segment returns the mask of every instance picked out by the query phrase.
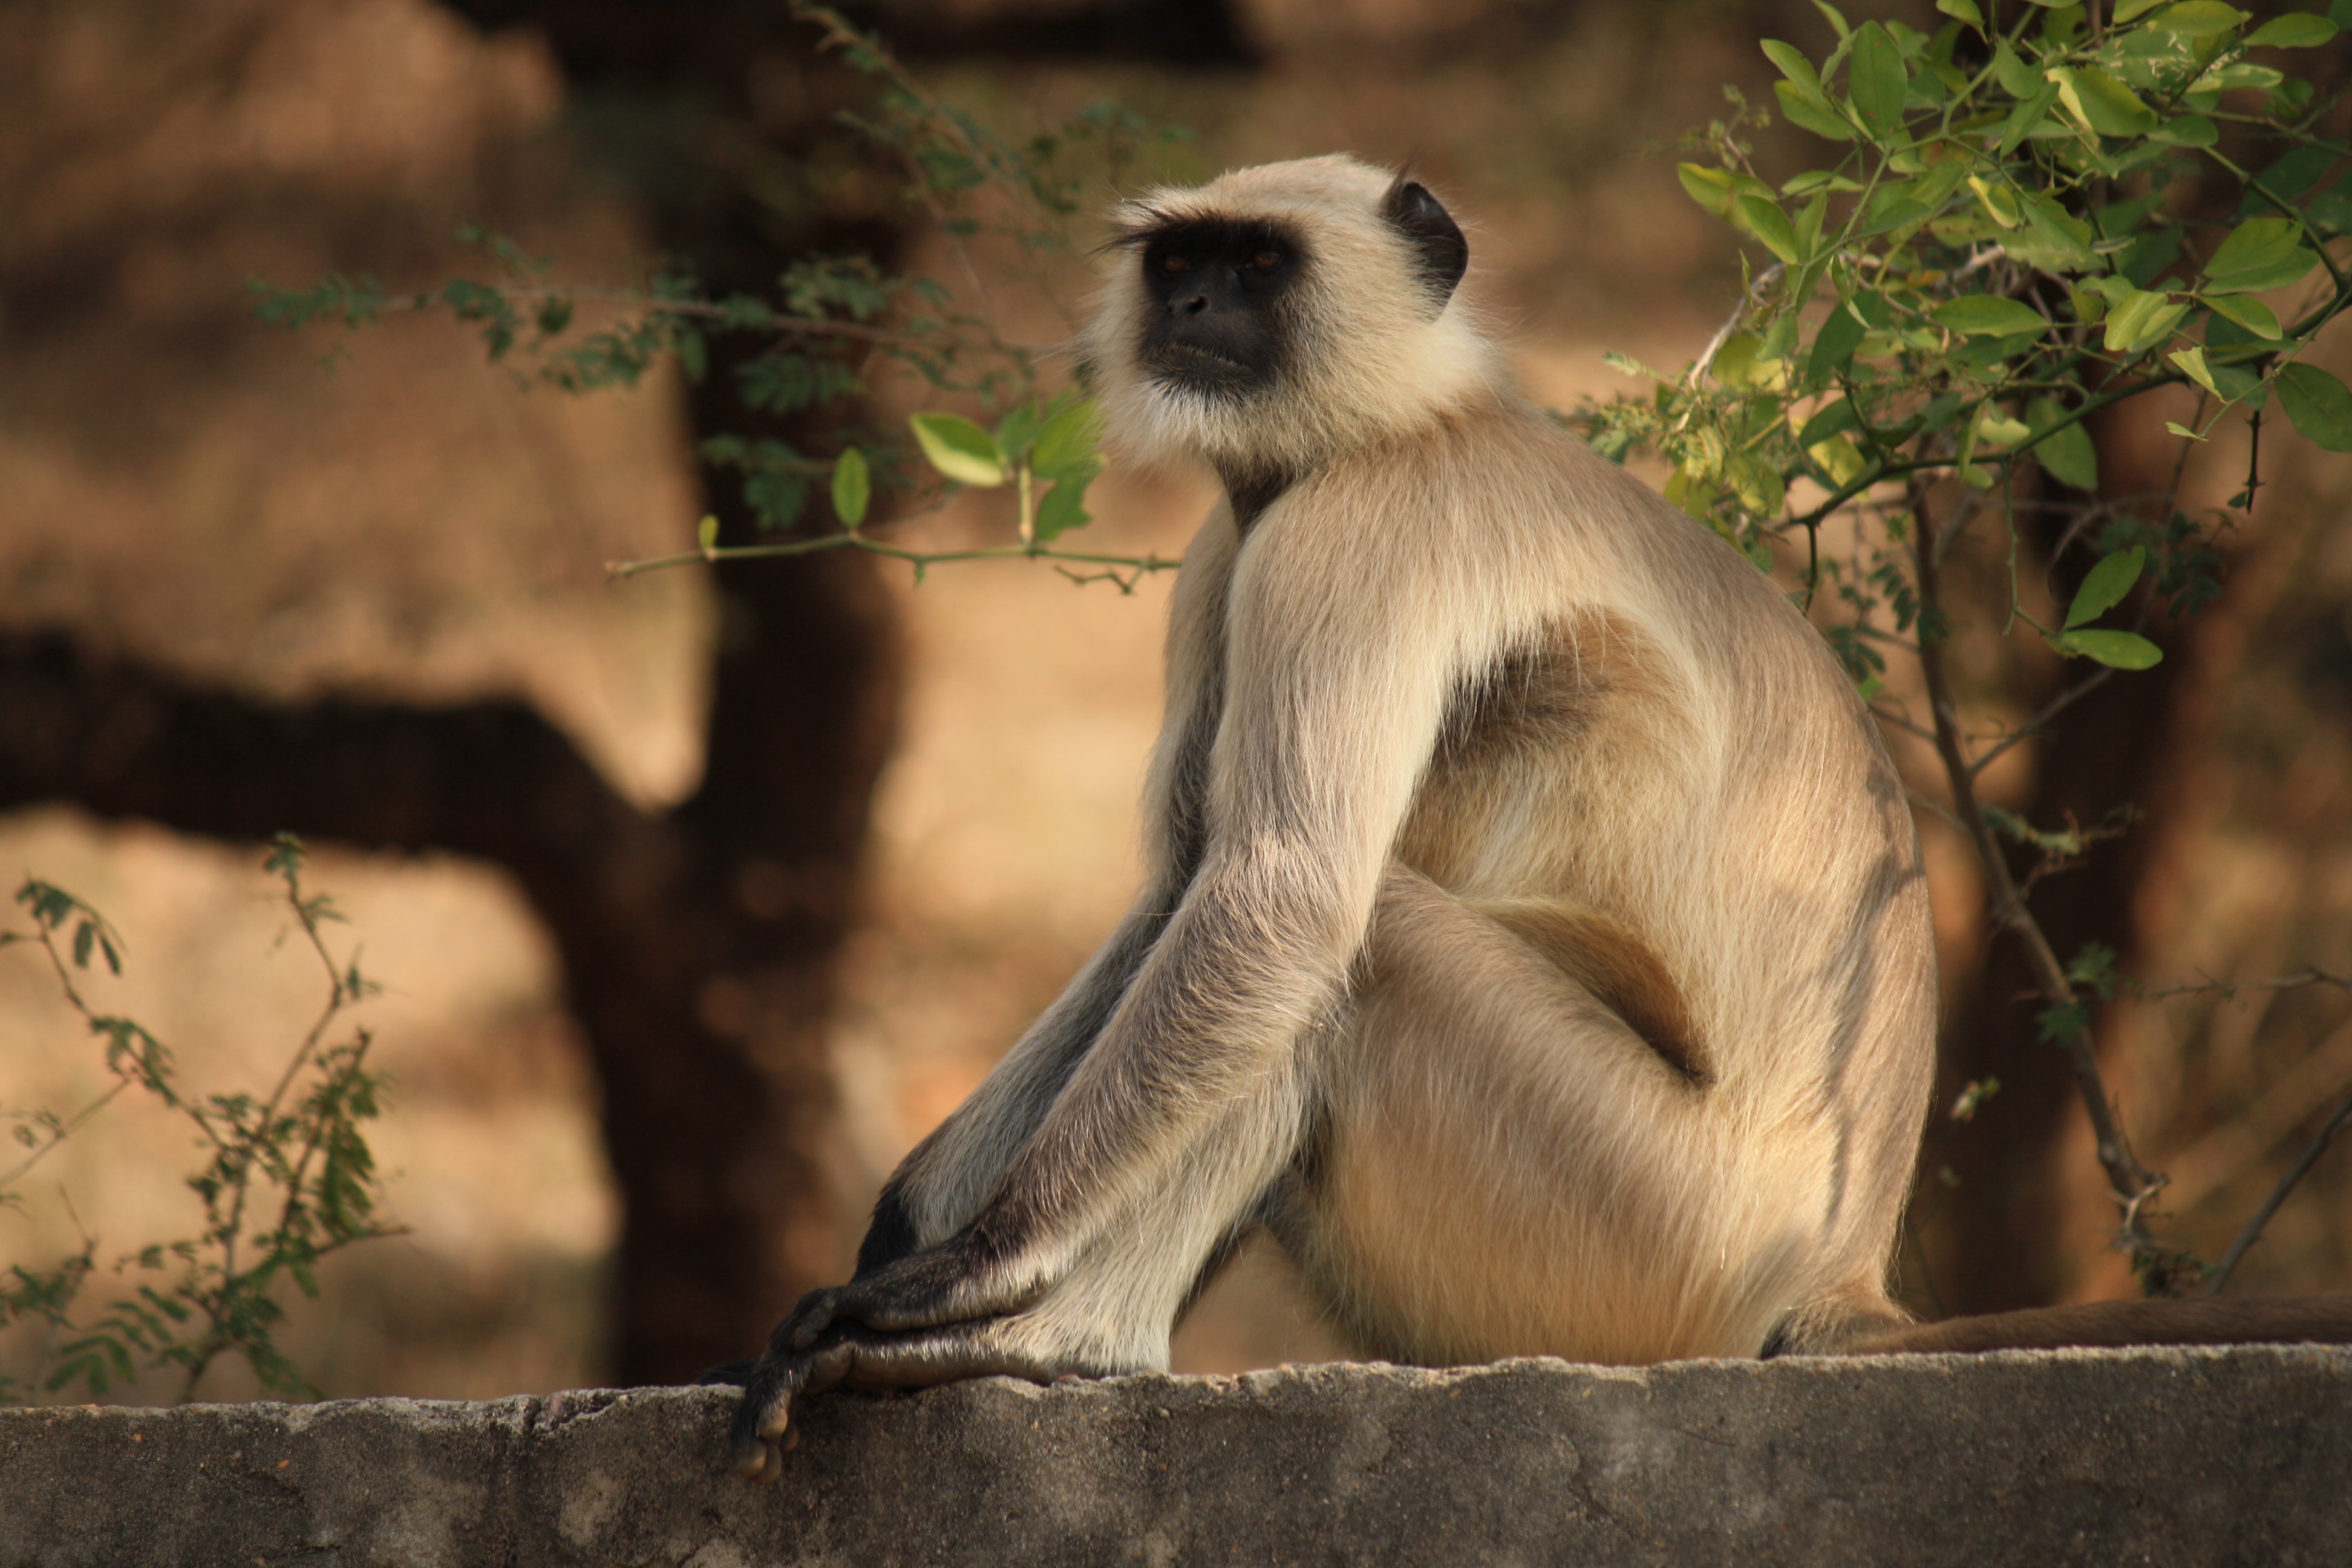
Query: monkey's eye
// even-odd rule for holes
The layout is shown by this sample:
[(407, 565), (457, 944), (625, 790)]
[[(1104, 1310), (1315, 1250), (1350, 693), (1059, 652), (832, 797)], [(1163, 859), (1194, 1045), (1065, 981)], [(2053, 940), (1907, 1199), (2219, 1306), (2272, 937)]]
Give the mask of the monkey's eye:
[(1269, 270), (1280, 265), (1285, 258), (1280, 251), (1269, 247), (1258, 251), (1250, 259), (1248, 266), (1259, 270)]
[(1162, 258), (1160, 264), (1161, 271), (1171, 274), (1181, 273), (1189, 269), (1191, 264), (1183, 256), (1169, 255)]

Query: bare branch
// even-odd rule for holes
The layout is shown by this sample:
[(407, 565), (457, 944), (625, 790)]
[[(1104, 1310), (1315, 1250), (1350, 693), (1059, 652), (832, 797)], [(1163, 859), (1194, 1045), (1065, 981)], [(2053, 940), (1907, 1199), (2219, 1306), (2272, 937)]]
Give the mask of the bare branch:
[(2133, 994), (2141, 1000), (2154, 1001), (2195, 994), (2217, 994), (2224, 1000), (2232, 999), (2239, 991), (2284, 991), (2315, 986), (2331, 986), (2352, 994), (2352, 978), (2313, 968), (2296, 973), (2252, 979), (2215, 980), (2156, 988), (2137, 988)]
[[(1974, 843), (1987, 880), (1994, 923), (2014, 934), (2021, 943), (2041, 999), (2053, 1007), (2075, 1005), (2082, 999), (2042, 929), (2023, 901), (2001, 846), (1974, 794), (1974, 772), (1964, 755), (1964, 739), (1945, 669), (1941, 640), (1923, 634), (1919, 655), (1936, 727), (1936, 742), (1952, 793), (1954, 813)], [(2163, 1183), (2163, 1177), (2148, 1171), (2134, 1155), (2105, 1087), (2092, 1040), (2085, 1030), (2065, 1030), (2057, 1041), (2072, 1069), (2094, 1131), (2096, 1152), (2122, 1213), (2121, 1242), (2138, 1271), (2159, 1282), (2175, 1264), (2177, 1257), (2148, 1231), (2140, 1210)], [(1927, 505), (1927, 483), (1915, 476), (1906, 486), (1913, 523), (1913, 557), (1925, 624), (1928, 608), (1940, 605), (1937, 521)]]
[(2060, 713), (2105, 683), (2115, 673), (2113, 667), (2103, 667), (2053, 698), (2016, 730), (1979, 755), (1967, 766), (1971, 782), (1997, 758), (2025, 740), (2031, 739)]
[(2245, 1224), (2209, 1280), (2202, 1294), (2210, 1297), (2219, 1293), (2252, 1246), (2296, 1185), (2310, 1173), (2334, 1139), (2352, 1123), (2352, 1093), (2347, 1093), (2322, 1123), (2293, 1165), (2284, 1173), (2265, 1202)]

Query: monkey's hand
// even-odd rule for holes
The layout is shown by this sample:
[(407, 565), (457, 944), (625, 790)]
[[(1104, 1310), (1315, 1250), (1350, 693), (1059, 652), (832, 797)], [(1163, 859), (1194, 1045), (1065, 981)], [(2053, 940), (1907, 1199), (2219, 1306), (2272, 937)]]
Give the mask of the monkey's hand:
[(1095, 1370), (1043, 1351), (1015, 1315), (1045, 1291), (1044, 1279), (1011, 1284), (1004, 1270), (980, 1265), (968, 1237), (905, 1258), (846, 1285), (822, 1289), (806, 1294), (772, 1332), (765, 1353), (751, 1373), (733, 1427), (733, 1460), (740, 1474), (770, 1480), (780, 1471), (780, 1439), (785, 1438), (793, 1398), (837, 1387), (914, 1388), (979, 1375), (1011, 1374), (1045, 1383), (1066, 1373)]

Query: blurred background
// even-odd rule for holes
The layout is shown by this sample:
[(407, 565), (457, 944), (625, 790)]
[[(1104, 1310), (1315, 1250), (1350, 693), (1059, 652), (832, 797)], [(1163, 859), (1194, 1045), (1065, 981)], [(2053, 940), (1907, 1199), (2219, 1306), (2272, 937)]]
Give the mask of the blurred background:
[[(780, 5), (746, 0), (0, 0), (0, 868), (70, 888), (123, 932), (128, 973), (89, 990), (169, 1041), (194, 1089), (252, 1089), (277, 1071), (318, 1006), (320, 984), (258, 867), (273, 831), (302, 834), (385, 994), (367, 1007), (392, 1104), (373, 1137), (400, 1236), (333, 1257), (280, 1343), (326, 1393), (463, 1396), (679, 1378), (753, 1347), (798, 1290), (844, 1276), (873, 1194), (897, 1158), (962, 1098), (1117, 918), (1137, 877), (1133, 816), (1157, 714), (1164, 578), (1126, 594), (1013, 563), (908, 571), (843, 555), (605, 581), (604, 562), (685, 548), (706, 509), (740, 529), (733, 478), (698, 469), (697, 439), (743, 426), (720, 374), (576, 398), (522, 385), (447, 320), (397, 316), (349, 338), (259, 326), (243, 285), (345, 272), (424, 289), (478, 264), (449, 237), (462, 221), (512, 234), (569, 281), (629, 282), (671, 256), (724, 289), (766, 288), (793, 258), (861, 248), (894, 269), (952, 276), (938, 234), (890, 199), (898, 182), (833, 122), (864, 91)], [(1671, 147), (1736, 85), (1770, 102), (1761, 37), (1826, 49), (1829, 23), (1790, 0), (897, 0), (861, 11), (939, 95), (1014, 133), (1108, 97), (1196, 132), (1121, 174), (1121, 188), (1334, 149), (1416, 167), (1470, 230), (1475, 297), (1511, 337), (1527, 383), (1555, 407), (1639, 388), (1601, 363), (1611, 349), (1669, 370), (1696, 355), (1740, 288), (1731, 234), (1680, 193)], [(2045, 826), (2137, 807), (2133, 830), (2036, 894), (2061, 952), (2100, 939), (2152, 984), (2352, 965), (2352, 465), (2283, 441), (2253, 522), (2217, 540), (2230, 574), (2219, 605), (2159, 634), (2165, 664), (2113, 683), (1986, 778), (1992, 798)], [(1945, 969), (1946, 1069), (1903, 1263), (1906, 1297), (1931, 1315), (2128, 1293), (2104, 1184), (2059, 1059), (2036, 1039), (2021, 971), (1988, 937), (1966, 848), (1924, 812)], [(2168, 1233), (2214, 1258), (2352, 1079), (2352, 996), (2326, 984), (2111, 1005), (2099, 1019), (2111, 1084), (2145, 1161), (2170, 1173)], [(127, 1097), (74, 1134), (0, 1212), (0, 1262), (46, 1266), (95, 1237), (100, 1258), (195, 1226), (187, 1129)], [(0, 951), (0, 1109), (73, 1110), (106, 1089), (103, 1058), (36, 953)], [(1267, 1248), (1250, 1252), (1179, 1333), (1178, 1370), (1230, 1371), (1331, 1353), (1312, 1307)], [(2339, 1151), (2294, 1192), (2232, 1289), (2352, 1288), (2352, 1161)], [(1210, 502), (1206, 490), (1112, 474), (1095, 489), (1093, 545), (1173, 552)], [(2059, 674), (1986, 626), (1963, 629), (1962, 666), (1984, 712), (2029, 713)], [(1052, 342), (1087, 290), (1085, 259), (990, 280), (1008, 337)], [(2110, 487), (2158, 489), (2173, 459), (2156, 408), (2096, 431)], [(940, 540), (1004, 531), (984, 498), (923, 526)], [(1966, 1082), (2001, 1082), (1966, 1121), (1940, 1113)], [(245, 1369), (221, 1364), (200, 1394), (250, 1394)], [(1933, 26), (1928, 5), (1858, 6)]]

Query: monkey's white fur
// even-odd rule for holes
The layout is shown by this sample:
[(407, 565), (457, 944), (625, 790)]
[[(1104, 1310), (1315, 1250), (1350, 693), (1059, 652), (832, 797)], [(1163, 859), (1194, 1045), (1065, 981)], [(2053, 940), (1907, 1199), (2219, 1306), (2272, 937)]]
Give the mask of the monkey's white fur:
[(939, 1244), (1008, 1194), (1043, 1218), (968, 1293), (985, 1363), (1042, 1372), (1160, 1368), (1187, 1291), (1235, 1228), (1269, 1222), (1364, 1351), (1431, 1363), (1539, 1352), (1619, 1363), (1832, 1343), (1902, 1319), (1883, 1289), (1930, 1086), (1936, 992), (1926, 886), (1905, 795), (1860, 701), (1817, 635), (1751, 564), (1528, 405), (1458, 299), (1433, 316), (1406, 238), (1379, 215), (1393, 176), (1341, 156), (1258, 167), (1130, 205), (1127, 224), (1207, 215), (1278, 220), (1304, 242), (1295, 373), (1255, 401), (1167, 390), (1136, 363), (1148, 300), (1128, 248), (1085, 341), (1117, 449), (1142, 460), (1277, 468), (1295, 478), (1243, 535), (1222, 504), (1187, 551), (1169, 633), (1167, 718), (1149, 790), (1150, 883), (1125, 925), (962, 1109), (908, 1161), (897, 1186), (920, 1246)]
[[(1376, 218), (1378, 206), (1393, 176), (1341, 154), (1242, 170), (1196, 190), (1157, 190), (1114, 211), (1114, 227), (1128, 232), (1160, 221), (1241, 211), (1290, 224), (1315, 237), (1311, 268), (1298, 289), (1297, 373), (1270, 396), (1240, 401), (1219, 394), (1175, 392), (1150, 379), (1134, 357), (1149, 302), (1139, 288), (1113, 284), (1079, 341), (1080, 359), (1091, 366), (1108, 428), (1121, 457), (1144, 467), (1268, 465), (1300, 473), (1381, 437), (1424, 427), (1439, 413), (1497, 392), (1508, 384), (1497, 353), (1458, 298), (1433, 321), (1405, 236)], [(1130, 275), (1138, 258), (1122, 256)]]

